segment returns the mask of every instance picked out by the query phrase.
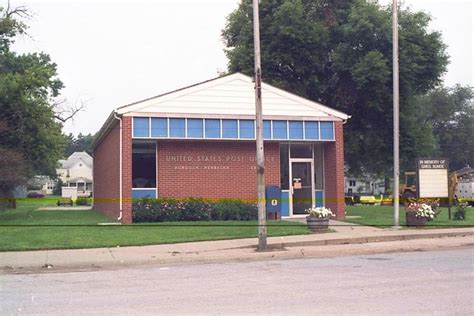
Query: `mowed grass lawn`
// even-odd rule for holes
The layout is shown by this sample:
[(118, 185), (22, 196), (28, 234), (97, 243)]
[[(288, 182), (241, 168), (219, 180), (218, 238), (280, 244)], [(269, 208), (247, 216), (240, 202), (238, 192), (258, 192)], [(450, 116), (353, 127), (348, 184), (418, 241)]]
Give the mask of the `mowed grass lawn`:
[[(356, 205), (348, 205), (346, 208), (346, 215), (347, 217), (345, 221), (353, 223), (371, 226), (385, 227), (389, 227), (393, 226), (393, 206)], [(448, 215), (448, 208), (441, 208), (441, 213), (432, 221), (427, 222), (426, 228), (437, 228), (460, 227), (474, 227), (474, 207), (467, 207), (466, 220), (449, 220)], [(401, 205), (399, 214), (400, 222), (402, 226), (406, 225), (404, 206)], [(451, 210), (452, 216), (456, 210), (454, 206)]]
[[(95, 211), (58, 210), (50, 211), (35, 210), (42, 206), (55, 206), (55, 199), (31, 199), (18, 202), (17, 209), (12, 209), (0, 211), (0, 251), (13, 251), (51, 249), (88, 248), (160, 244), (212, 240), (232, 239), (253, 237), (257, 237), (257, 221), (216, 221), (194, 222), (171, 222), (151, 224), (117, 225), (97, 225), (101, 223), (114, 223), (112, 220)], [(280, 236), (310, 234), (305, 224), (285, 221), (269, 221), (268, 236)]]

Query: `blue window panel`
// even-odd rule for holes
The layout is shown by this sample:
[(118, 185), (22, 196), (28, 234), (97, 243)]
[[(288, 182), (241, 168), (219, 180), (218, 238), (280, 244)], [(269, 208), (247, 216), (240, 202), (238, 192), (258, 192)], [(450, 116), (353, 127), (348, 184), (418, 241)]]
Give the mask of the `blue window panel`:
[(149, 118), (134, 117), (133, 120), (133, 136), (136, 137), (149, 137)]
[(273, 122), (273, 139), (288, 139), (287, 130), (287, 121), (283, 121), (275, 120)]
[(188, 119), (187, 122), (187, 137), (192, 138), (203, 138), (203, 120), (201, 119)]
[(147, 190), (132, 190), (132, 198), (135, 199), (140, 199), (145, 197), (152, 198), (156, 198), (156, 190), (154, 189), (151, 189)]
[(281, 216), (289, 216), (289, 192), (287, 191), (282, 191), (281, 194)]
[(316, 207), (322, 207), (324, 206), (323, 191), (315, 191), (315, 203)]
[(252, 120), (240, 120), (240, 138), (248, 139), (252, 139), (255, 138), (255, 134), (254, 121)]
[(222, 134), (223, 138), (238, 138), (238, 124), (237, 120), (233, 120), (226, 119), (222, 120)]
[(319, 139), (319, 135), (318, 122), (315, 122), (305, 121), (305, 139), (315, 139), (315, 140)]
[(303, 122), (301, 121), (290, 121), (289, 124), (289, 138), (292, 139), (303, 139)]
[(168, 135), (168, 123), (166, 118), (151, 118), (151, 136), (154, 137), (167, 137)]
[(205, 137), (208, 138), (220, 138), (220, 120), (216, 119), (206, 119), (205, 122)]
[(334, 140), (333, 126), (333, 122), (320, 122), (320, 126), (321, 138), (323, 140)]
[(264, 122), (263, 120), (263, 131), (264, 139), (271, 139), (271, 121), (269, 121), (265, 120)]
[(172, 118), (169, 120), (170, 128), (170, 137), (185, 137), (185, 119), (177, 118)]

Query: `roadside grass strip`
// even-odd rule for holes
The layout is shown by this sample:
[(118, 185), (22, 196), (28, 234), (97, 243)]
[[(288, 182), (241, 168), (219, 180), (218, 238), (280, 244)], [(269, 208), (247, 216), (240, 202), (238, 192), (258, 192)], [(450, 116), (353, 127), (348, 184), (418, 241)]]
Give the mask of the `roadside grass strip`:
[[(96, 211), (90, 210), (85, 211), (67, 210), (40, 211), (36, 208), (50, 205), (54, 202), (45, 202), (38, 198), (38, 201), (19, 202), (17, 208), (0, 211), (0, 251), (16, 251), (54, 249), (69, 249), (132, 246), (231, 239), (257, 237), (258, 221), (214, 221), (146, 223), (129, 225), (121, 225)], [(283, 236), (309, 234), (310, 233), (305, 224), (296, 222), (282, 221), (268, 221), (268, 236)]]
[[(385, 228), (393, 226), (393, 206), (358, 205), (348, 205), (346, 208), (346, 222), (348, 222), (363, 225), (380, 227)], [(455, 220), (453, 219), (449, 220), (448, 215), (448, 208), (442, 207), (440, 212), (437, 217), (432, 220), (427, 222), (425, 229), (440, 228), (467, 227), (474, 227), (474, 207), (466, 207), (467, 212), (465, 220)], [(404, 207), (400, 205), (400, 212), (399, 217), (401, 226), (405, 226), (406, 223)], [(452, 206), (451, 211), (452, 219), (456, 208)]]

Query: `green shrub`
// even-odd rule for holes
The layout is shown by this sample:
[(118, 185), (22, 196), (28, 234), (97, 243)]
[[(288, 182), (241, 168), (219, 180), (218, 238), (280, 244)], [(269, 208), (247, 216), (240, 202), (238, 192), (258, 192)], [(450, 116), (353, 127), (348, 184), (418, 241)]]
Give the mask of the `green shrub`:
[(201, 198), (188, 198), (183, 203), (183, 208), (180, 213), (180, 220), (187, 221), (203, 221), (211, 219), (211, 214), (214, 210), (214, 206), (213, 203)]
[(466, 203), (457, 203), (455, 213), (453, 214), (454, 220), (465, 220), (467, 211), (466, 208), (468, 204)]
[(77, 206), (80, 206), (91, 205), (90, 200), (87, 198), (77, 198), (76, 203)]
[(242, 202), (241, 200), (235, 199), (222, 199), (215, 203), (215, 214), (212, 219), (215, 220), (256, 220), (258, 217), (258, 211), (256, 205)]
[(137, 223), (142, 222), (184, 221), (232, 220), (253, 220), (257, 219), (257, 208), (254, 204), (249, 204), (237, 199), (225, 199), (215, 202), (200, 198), (175, 199), (169, 198), (163, 198), (155, 199), (143, 198), (134, 203), (132, 210), (133, 222)]

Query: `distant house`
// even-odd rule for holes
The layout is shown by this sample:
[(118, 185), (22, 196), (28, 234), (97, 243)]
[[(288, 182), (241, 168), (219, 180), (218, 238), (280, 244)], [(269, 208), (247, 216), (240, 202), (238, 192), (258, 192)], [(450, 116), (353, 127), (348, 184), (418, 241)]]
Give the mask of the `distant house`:
[(86, 152), (75, 152), (65, 160), (59, 160), (59, 164), (60, 166), (57, 170), (58, 177), (63, 181), (63, 187), (76, 187), (78, 192), (78, 196), (90, 196), (92, 192), (93, 188), (93, 175), (92, 177), (93, 160), (91, 156)]
[(46, 195), (48, 195), (52, 194), (57, 182), (49, 176), (45, 175), (36, 175), (28, 181), (27, 186), (27, 190), (37, 192)]
[(474, 169), (468, 166), (464, 168), (456, 171), (458, 179), (456, 180), (458, 181), (456, 189), (456, 193), (457, 197), (470, 203), (470, 204), (474, 204)]
[(385, 193), (385, 186), (384, 179), (373, 177), (367, 175), (360, 177), (355, 177), (351, 175), (346, 175), (344, 183), (345, 193), (347, 195), (365, 194), (378, 195)]

